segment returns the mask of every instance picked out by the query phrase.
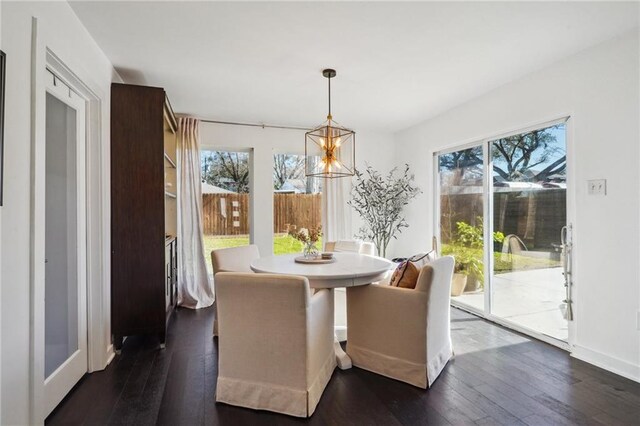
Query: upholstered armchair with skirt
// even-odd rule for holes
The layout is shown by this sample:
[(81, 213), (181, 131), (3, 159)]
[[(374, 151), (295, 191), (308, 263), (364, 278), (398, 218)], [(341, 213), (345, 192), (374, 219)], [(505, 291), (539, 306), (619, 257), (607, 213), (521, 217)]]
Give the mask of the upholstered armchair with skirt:
[(234, 273), (217, 273), (215, 283), (218, 306), (219, 332), (218, 344), (219, 362), (216, 401), (249, 408), (267, 410), (300, 417), (307, 417), (312, 415), (336, 366), (334, 347), (333, 312), (333, 291), (329, 289), (318, 290), (312, 296), (307, 277), (264, 274)]
[[(211, 257), (215, 283), (215, 275), (219, 272), (243, 272), (252, 273), (250, 266), (252, 261), (258, 259), (260, 255), (258, 247), (253, 245), (212, 250)], [(213, 335), (217, 337), (218, 333), (217, 308), (214, 316)]]
[(402, 288), (385, 285), (372, 285), (347, 288), (347, 310), (349, 329), (348, 333), (347, 352), (355, 366), (423, 388), (430, 387), (453, 355), (450, 327), (450, 293), (454, 264), (454, 257), (446, 256), (427, 263), (420, 271), (415, 289)]

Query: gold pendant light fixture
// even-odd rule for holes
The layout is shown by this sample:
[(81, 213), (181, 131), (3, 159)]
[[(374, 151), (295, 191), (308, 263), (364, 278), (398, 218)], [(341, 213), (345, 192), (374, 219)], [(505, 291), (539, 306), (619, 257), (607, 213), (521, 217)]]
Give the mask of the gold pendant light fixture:
[(305, 175), (318, 177), (333, 178), (354, 176), (355, 171), (355, 132), (340, 125), (334, 121), (331, 112), (331, 78), (336, 77), (336, 71), (332, 69), (325, 69), (322, 73), (328, 80), (328, 111), (327, 120), (319, 126), (305, 134)]

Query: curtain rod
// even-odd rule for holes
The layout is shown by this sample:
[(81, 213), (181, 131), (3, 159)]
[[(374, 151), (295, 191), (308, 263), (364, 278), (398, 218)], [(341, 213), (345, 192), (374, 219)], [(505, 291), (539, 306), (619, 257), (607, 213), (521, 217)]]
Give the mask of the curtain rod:
[(281, 129), (294, 130), (301, 130), (306, 131), (313, 130), (307, 128), (291, 126), (287, 126), (273, 125), (253, 123), (230, 122), (226, 121), (222, 121), (203, 119), (198, 119), (202, 122), (217, 124), (233, 125), (240, 126), (254, 127), (269, 128)]

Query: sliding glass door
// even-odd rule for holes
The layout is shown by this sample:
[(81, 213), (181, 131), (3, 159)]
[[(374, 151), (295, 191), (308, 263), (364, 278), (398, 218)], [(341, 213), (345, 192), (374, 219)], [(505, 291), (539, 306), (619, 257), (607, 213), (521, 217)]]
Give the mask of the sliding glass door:
[(546, 340), (564, 342), (568, 341), (568, 302), (570, 298), (570, 276), (562, 273), (571, 268), (565, 255), (569, 246), (567, 227), (567, 177), (566, 125), (565, 120), (499, 138), (486, 140), (475, 146), (437, 154), (438, 224), (442, 254), (452, 254), (456, 259), (456, 268), (452, 290), (452, 303)]
[(456, 300), (475, 310), (484, 311), (484, 241), (483, 237), (484, 215), (484, 156), (482, 144), (468, 148), (442, 154), (438, 158), (439, 206), (439, 231), (442, 254), (455, 256), (456, 264), (451, 295)]
[(566, 180), (566, 156), (565, 123), (555, 125), (490, 141), (492, 163), (493, 209), (493, 226), (500, 236), (500, 242), (496, 244), (492, 279), (492, 314), (520, 326), (563, 341), (568, 340), (568, 332), (563, 271), (561, 260), (562, 248), (561, 230), (567, 225)]

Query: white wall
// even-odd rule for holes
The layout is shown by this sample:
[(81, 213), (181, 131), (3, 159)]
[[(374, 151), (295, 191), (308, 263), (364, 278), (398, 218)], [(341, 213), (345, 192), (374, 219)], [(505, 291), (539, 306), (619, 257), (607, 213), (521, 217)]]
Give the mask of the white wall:
[[(420, 251), (433, 234), (433, 153), (442, 149), (511, 131), (567, 115), (571, 115), (569, 166), (569, 197), (574, 201), (576, 321), (574, 356), (640, 381), (640, 334), (636, 327), (636, 317), (640, 307), (640, 292), (639, 161), (639, 89), (639, 45), (638, 30), (589, 49), (526, 77), (501, 87), (485, 95), (396, 135), (397, 161), (410, 163), (416, 172), (418, 180), (428, 190), (409, 208), (408, 217), (411, 227), (395, 246), (405, 254)], [(587, 195), (587, 179), (606, 178), (608, 195), (602, 197)]]
[[(252, 150), (253, 156), (254, 210), (253, 221), (250, 225), (254, 243), (257, 244), (262, 254), (271, 254), (273, 249), (272, 239), (273, 235), (273, 155), (277, 153), (304, 154), (304, 131), (218, 124), (201, 122), (200, 132), (202, 149), (225, 149)], [(393, 155), (392, 135), (381, 133), (356, 130), (356, 167), (364, 167), (365, 162), (384, 171), (388, 170), (388, 161)], [(352, 227), (355, 233), (360, 224), (354, 214)]]
[[(2, 48), (7, 54), (7, 89), (6, 93), (4, 203), (1, 220), (2, 238), (1, 250), (2, 258), (0, 307), (2, 324), (1, 377), (1, 424), (15, 424), (38, 423), (42, 420), (37, 413), (30, 418), (29, 395), (38, 391), (30, 388), (30, 356), (41, 357), (44, 354), (30, 354), (30, 333), (31, 306), (30, 297), (30, 268), (31, 160), (31, 90), (32, 16), (38, 17), (40, 36), (45, 37), (44, 43), (80, 78), (103, 96), (102, 113), (102, 143), (109, 145), (109, 109), (108, 96), (111, 82), (114, 77), (113, 67), (83, 26), (66, 2), (33, 3), (29, 2), (2, 2)], [(104, 349), (105, 355), (109, 343), (105, 334)]]
[[(0, 380), (2, 377), (2, 344), (3, 340), (2, 325), (2, 305), (0, 301)], [(2, 2), (0, 2), (0, 50), (4, 49), (3, 48), (2, 41)], [(0, 207), (0, 241), (2, 241), (2, 214), (4, 208)], [(2, 244), (0, 243), (0, 271), (2, 270)], [(0, 273), (0, 296), (1, 298), (2, 280), (2, 276), (1, 272)], [(2, 405), (0, 402), (0, 421), (2, 418)], [(2, 387), (0, 384), (0, 401), (2, 401)], [(4, 159), (2, 159), (2, 160), (4, 164)], [(6, 185), (3, 182), (2, 185)]]

